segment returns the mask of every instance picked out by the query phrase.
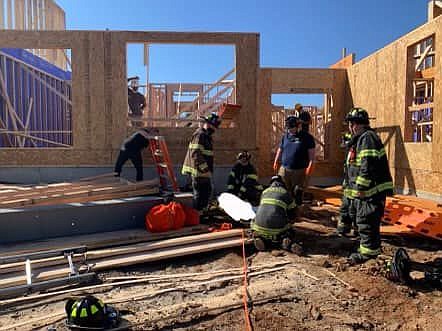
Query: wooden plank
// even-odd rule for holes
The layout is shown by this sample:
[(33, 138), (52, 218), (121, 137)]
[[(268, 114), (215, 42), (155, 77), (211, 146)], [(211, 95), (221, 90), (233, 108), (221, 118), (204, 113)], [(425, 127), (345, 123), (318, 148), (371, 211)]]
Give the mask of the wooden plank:
[[(89, 235), (61, 238), (44, 242), (39, 245), (31, 244), (28, 249), (33, 249), (30, 251), (13, 251), (3, 256), (17, 255), (34, 252), (35, 250), (40, 251), (47, 249), (53, 250), (62, 249), (71, 243), (76, 245), (78, 241), (83, 241), (83, 245), (89, 248), (100, 248), (108, 246), (131, 244), (142, 242), (142, 245), (136, 245), (121, 247), (119, 251), (112, 252), (109, 256), (114, 256), (119, 254), (119, 252), (124, 252), (123, 248), (132, 250), (139, 246), (146, 246), (146, 242), (150, 242), (155, 241), (178, 237), (183, 238), (183, 237), (208, 232), (208, 226), (204, 225), (199, 225), (188, 227), (178, 230), (170, 231), (162, 233), (151, 233), (143, 229), (131, 230), (115, 231), (115, 233), (109, 233)], [(43, 259), (35, 260), (31, 262), (32, 269), (37, 270), (45, 267), (49, 267), (68, 263), (66, 259), (62, 257), (55, 257)], [(12, 263), (4, 265), (0, 265), (0, 274), (5, 274), (24, 271), (24, 262), (19, 263)], [(99, 254), (103, 255), (104, 250), (97, 250), (88, 252), (87, 257), (89, 262), (92, 256), (99, 256)], [(73, 260), (75, 263), (83, 261), (83, 255), (74, 255)], [(45, 244), (51, 246), (43, 246)]]
[(0, 29), (5, 29), (5, 20), (4, 16), (5, 12), (4, 13), (5, 0), (0, 0)]
[(24, 30), (24, 23), (25, 25), (24, 16), (25, 16), (24, 11), (24, 1), (19, 1), (15, 0), (14, 2), (15, 6), (15, 28), (19, 30)]
[(26, 21), (27, 23), (26, 30), (33, 30), (33, 25), (32, 8), (32, 1), (34, 0), (26, 0)]
[[(226, 238), (209, 240), (201, 242), (164, 248), (152, 251), (118, 256), (111, 258), (103, 258), (94, 260), (90, 271), (97, 271), (117, 268), (137, 264), (157, 261), (165, 259), (195, 254), (232, 247), (241, 246), (243, 241), (241, 237), (232, 237), (227, 239)], [(34, 281), (42, 281), (62, 277), (69, 274), (69, 268), (61, 267), (56, 268), (49, 268), (41, 269), (39, 273), (34, 275)], [(15, 275), (11, 277), (0, 279), (0, 287), (7, 287), (24, 284), (26, 281), (26, 275)]]
[(78, 245), (83, 246), (87, 246), (89, 250), (118, 245), (122, 245), (143, 242), (158, 240), (175, 237), (180, 237), (188, 235), (196, 234), (208, 231), (208, 225), (197, 225), (163, 233), (151, 233), (143, 229), (132, 229), (83, 235), (55, 238), (31, 242), (27, 242), (4, 245), (0, 245), (0, 256), (5, 256), (16, 255), (41, 251), (54, 250), (61, 249), (65, 247)]
[(7, 0), (7, 23), (8, 29), (12, 29), (14, 28), (13, 23), (12, 4), (12, 0)]

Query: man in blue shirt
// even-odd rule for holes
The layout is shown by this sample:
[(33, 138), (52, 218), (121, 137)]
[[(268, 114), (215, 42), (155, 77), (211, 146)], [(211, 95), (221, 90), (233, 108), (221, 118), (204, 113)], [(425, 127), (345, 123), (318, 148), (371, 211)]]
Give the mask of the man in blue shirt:
[(304, 187), (308, 177), (311, 173), (315, 156), (315, 142), (313, 136), (309, 133), (302, 129), (302, 122), (295, 116), (289, 116), (286, 121), (287, 131), (282, 138), (281, 143), (276, 154), (273, 167), (283, 179), (288, 191), (292, 194), (297, 205), (302, 205), (302, 195)]

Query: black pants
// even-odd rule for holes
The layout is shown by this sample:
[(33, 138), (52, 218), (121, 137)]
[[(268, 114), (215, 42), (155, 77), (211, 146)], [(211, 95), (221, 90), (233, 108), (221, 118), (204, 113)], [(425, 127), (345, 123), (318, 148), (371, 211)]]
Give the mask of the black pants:
[(212, 189), (211, 182), (211, 178), (199, 177), (192, 177), (193, 200), (193, 208), (200, 211), (207, 207), (210, 199)]
[(114, 172), (118, 173), (118, 177), (119, 176), (122, 170), (122, 168), (125, 162), (130, 159), (134, 166), (136, 170), (136, 180), (138, 181), (142, 181), (143, 179), (143, 163), (142, 158), (141, 151), (133, 153), (127, 151), (121, 150), (120, 150), (117, 161), (116, 162)]
[(359, 199), (354, 199), (353, 203), (355, 204), (356, 212), (356, 222), (360, 236), (360, 248), (363, 247), (374, 251), (379, 250), (381, 245), (380, 224), (382, 218), (384, 214), (386, 196), (382, 196), (363, 200)]
[(340, 219), (338, 225), (338, 231), (345, 233), (349, 233), (352, 228), (352, 227), (356, 227), (356, 213), (355, 204), (353, 203), (353, 199), (350, 199), (345, 196), (342, 197), (342, 198), (340, 210)]

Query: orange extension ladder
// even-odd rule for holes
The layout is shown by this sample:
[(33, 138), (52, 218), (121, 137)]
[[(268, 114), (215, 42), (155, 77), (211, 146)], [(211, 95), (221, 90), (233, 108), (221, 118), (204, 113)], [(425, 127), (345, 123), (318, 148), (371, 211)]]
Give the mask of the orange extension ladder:
[(150, 136), (149, 139), (149, 146), (156, 169), (159, 176), (161, 188), (164, 190), (170, 190), (170, 188), (177, 193), (179, 191), (177, 181), (173, 169), (165, 139), (163, 136)]

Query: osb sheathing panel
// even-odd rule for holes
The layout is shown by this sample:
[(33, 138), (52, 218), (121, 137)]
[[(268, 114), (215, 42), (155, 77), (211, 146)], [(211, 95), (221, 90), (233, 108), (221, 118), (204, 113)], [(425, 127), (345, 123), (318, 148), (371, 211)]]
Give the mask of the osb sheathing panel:
[[(346, 71), (343, 69), (304, 69), (266, 68), (260, 70), (259, 101), (259, 119), (258, 132), (260, 144), (260, 155), (263, 161), (269, 159), (268, 155), (271, 155), (271, 150), (270, 139), (265, 139), (271, 131), (271, 119), (270, 115), (271, 107), (271, 95), (278, 93), (286, 94), (303, 93), (322, 93), (331, 95), (333, 99), (332, 120), (327, 125), (327, 130), (326, 141), (328, 145), (328, 157), (327, 162), (317, 163), (313, 176), (342, 177), (342, 152), (339, 147), (342, 128), (342, 120), (345, 113), (346, 99)], [(270, 158), (270, 164), (265, 164), (258, 166), (262, 171), (261, 176), (268, 176), (272, 175), (273, 171), (271, 167), (272, 163), (272, 158)]]
[[(0, 149), (0, 166), (79, 166), (83, 165), (108, 166), (115, 162), (121, 143), (128, 133), (127, 126), (127, 93), (126, 44), (130, 42), (204, 44), (227, 44), (235, 46), (237, 93), (237, 102), (242, 106), (235, 129), (221, 129), (214, 135), (216, 164), (221, 165), (231, 164), (236, 154), (243, 149), (248, 149), (255, 155), (257, 150), (256, 136), (257, 90), (257, 79), (259, 63), (259, 35), (242, 33), (200, 33), (154, 32), (62, 31), (0, 31), (0, 47), (32, 48), (63, 48), (72, 49), (73, 84), (73, 147), (65, 149)], [(179, 128), (175, 129), (163, 129), (159, 132), (165, 135), (174, 163), (180, 164), (183, 160), (189, 139), (194, 129)], [(145, 153), (146, 164), (151, 162), (149, 155)]]
[[(347, 101), (349, 105), (364, 107), (374, 119), (371, 124), (381, 132), (381, 138), (385, 141), (389, 135), (393, 136), (386, 143), (387, 153), (397, 187), (403, 187), (404, 183), (410, 182), (415, 190), (441, 194), (442, 174), (441, 138), (442, 108), (441, 82), (442, 72), (442, 16), (432, 21), (427, 23), (347, 69), (351, 96)], [(407, 87), (407, 52), (408, 48), (417, 42), (434, 34), (435, 34), (436, 64), (435, 85), (433, 121), (433, 144), (417, 144), (404, 142), (404, 137), (409, 136), (410, 132), (405, 132), (405, 119), (407, 112), (407, 99), (410, 100), (410, 94), (406, 95)], [(424, 178), (413, 178), (418, 172)], [(426, 183), (427, 179), (433, 183)]]

